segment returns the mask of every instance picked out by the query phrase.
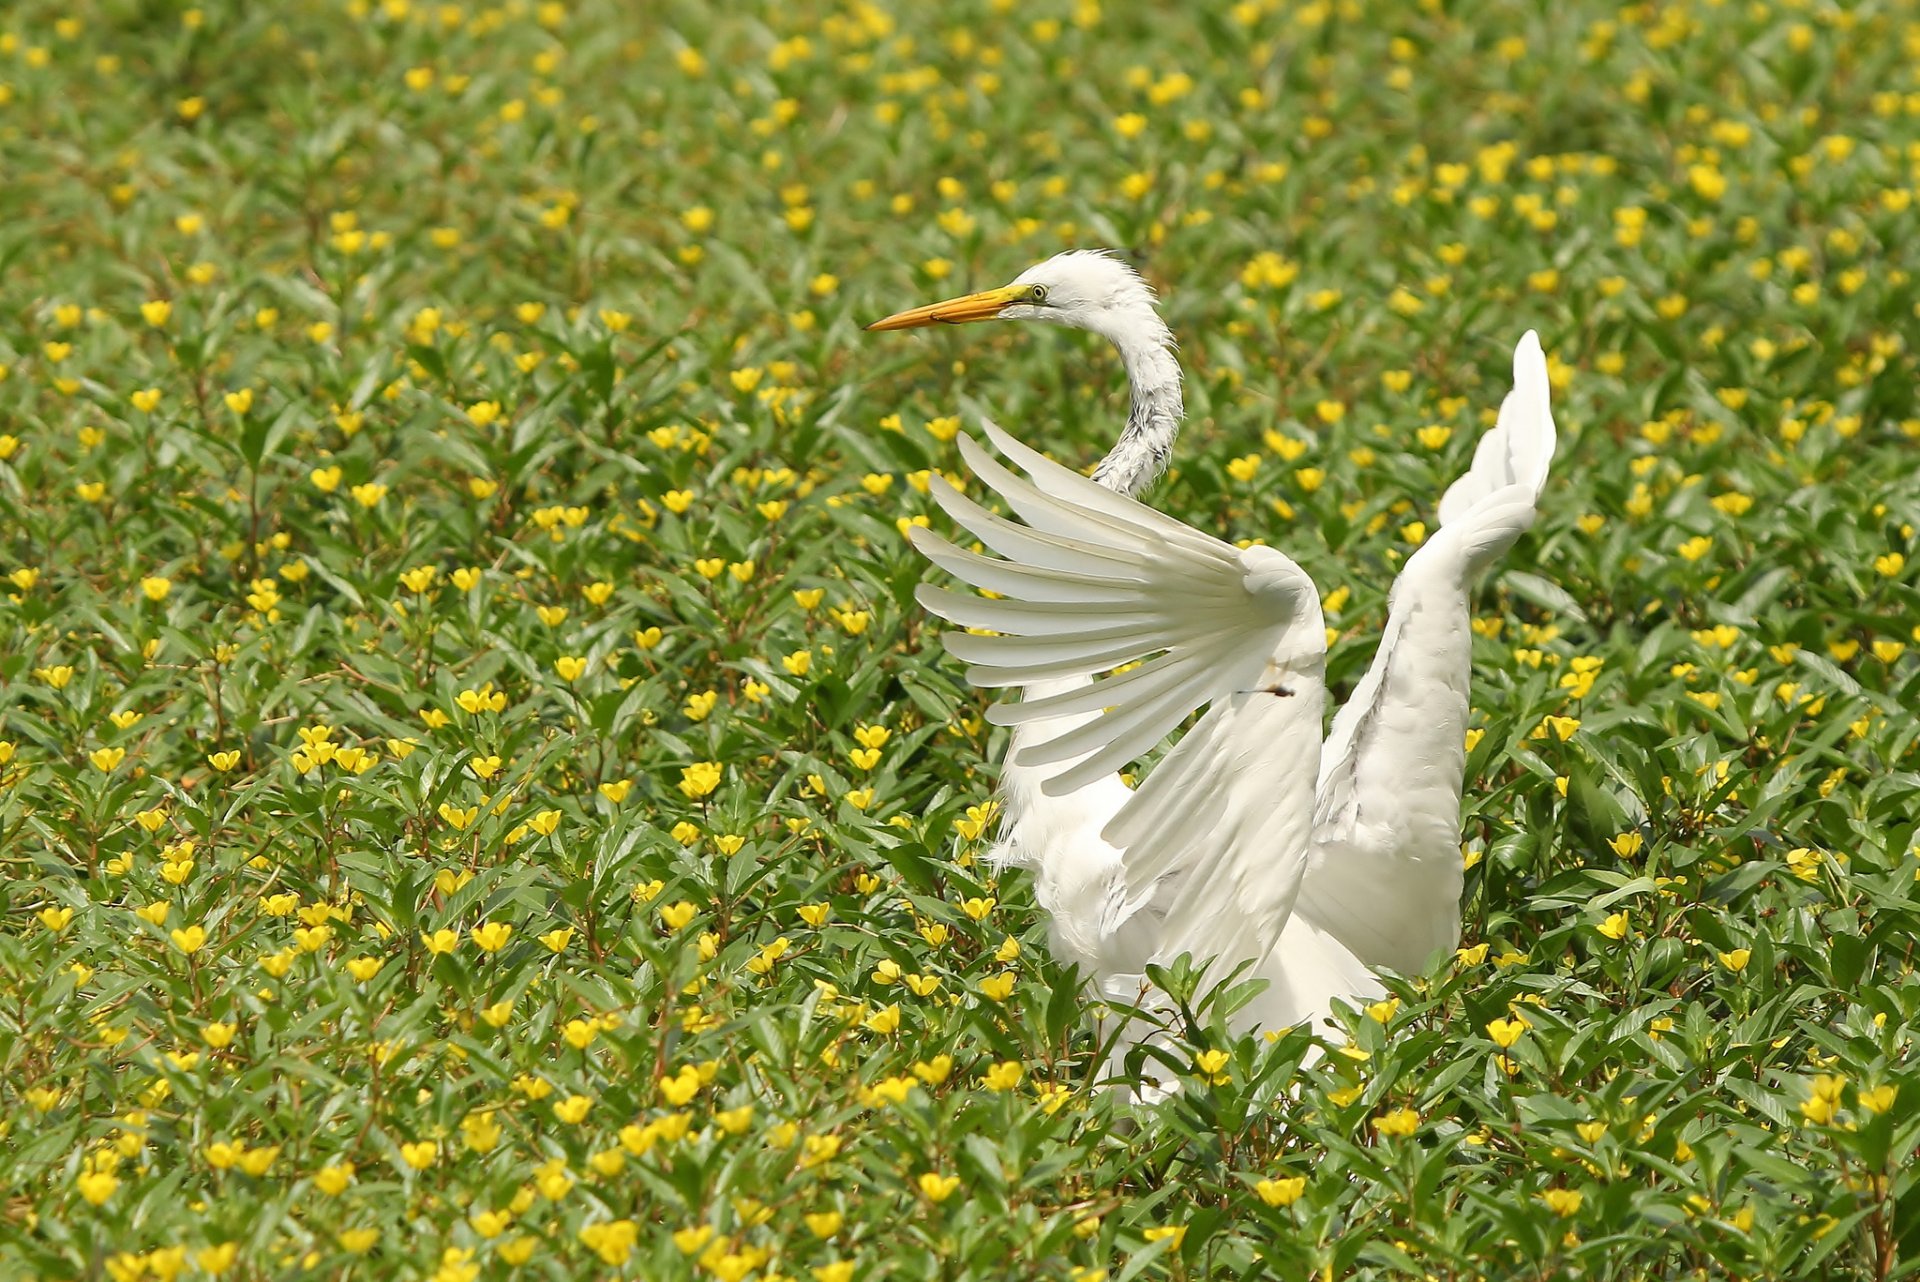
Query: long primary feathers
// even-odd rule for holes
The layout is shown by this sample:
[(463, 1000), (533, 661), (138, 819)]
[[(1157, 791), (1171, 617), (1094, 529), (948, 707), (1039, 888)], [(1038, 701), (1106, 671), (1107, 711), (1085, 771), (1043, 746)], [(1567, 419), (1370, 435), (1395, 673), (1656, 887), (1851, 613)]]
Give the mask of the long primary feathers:
[[(1109, 946), (1135, 966), (1189, 952), (1205, 960), (1260, 962), (1278, 937), (1298, 892), (1311, 825), (1313, 779), (1324, 694), (1324, 630), (1313, 582), (1289, 558), (1267, 547), (1235, 548), (1062, 468), (988, 423), (985, 429), (995, 449), (1028, 473), (1021, 478), (964, 436), (961, 449), (974, 473), (1044, 539), (1052, 560), (1037, 573), (960, 549), (930, 530), (910, 531), (916, 547), (962, 580), (1001, 595), (985, 599), (923, 586), (919, 597), (928, 610), (965, 627), (990, 629), (999, 635), (948, 634), (948, 648), (969, 663), (975, 684), (1025, 687), (1028, 700), (994, 707), (994, 720), (1044, 731), (1015, 755), (1020, 767), (1061, 766), (1042, 786), (1055, 797), (1104, 779), (1157, 746), (1199, 708), (1209, 710), (1107, 822), (1099, 837), (1120, 853), (1118, 879), (1102, 924)], [(1009, 522), (936, 481), (935, 498), (948, 514), (989, 546), (1014, 547)]]
[[(1156, 745), (1195, 710), (1234, 690), (1254, 688), (1280, 639), (1308, 604), (1319, 613), (1311, 581), (1290, 560), (1268, 548), (1236, 549), (1072, 473), (988, 424), (986, 430), (997, 449), (1029, 471), (1032, 482), (1018, 477), (965, 437), (961, 450), (974, 473), (1015, 509), (1052, 555), (1042, 574), (967, 554), (931, 531), (913, 530), (914, 545), (960, 579), (1002, 594), (997, 600), (921, 585), (917, 599), (932, 613), (967, 628), (989, 629), (1002, 635), (956, 637), (952, 649), (970, 664), (969, 679), (981, 685), (1030, 687), (1040, 682), (1086, 678), (1129, 662), (1143, 661), (1139, 667), (1090, 687), (995, 707), (994, 719), (1009, 725), (1112, 707), (1113, 711), (1021, 749), (1019, 764), (1041, 766), (1078, 759), (1043, 785), (1054, 796), (1119, 769)], [(1015, 523), (987, 511), (938, 479), (932, 493), (944, 511), (990, 546), (1021, 547), (1006, 534)]]
[(1497, 491), (1515, 486), (1527, 495), (1529, 504), (1538, 497), (1546, 480), (1557, 440), (1549, 402), (1549, 373), (1536, 331), (1529, 330), (1518, 343), (1513, 358), (1513, 387), (1503, 401), (1496, 425), (1479, 440), (1470, 470), (1449, 486), (1438, 506), (1439, 523), (1444, 527), (1459, 520)]
[(1299, 910), (1368, 964), (1416, 972), (1437, 952), (1457, 944), (1463, 872), (1457, 844), (1471, 656), (1469, 586), (1474, 576), (1530, 528), (1556, 445), (1546, 363), (1536, 334), (1530, 330), (1515, 348), (1513, 384), (1495, 424), (1478, 443), (1471, 469), (1451, 484), (1439, 505), (1441, 530), (1406, 563), (1392, 590), (1388, 620), (1371, 667), (1334, 719), (1321, 759), (1313, 846)]

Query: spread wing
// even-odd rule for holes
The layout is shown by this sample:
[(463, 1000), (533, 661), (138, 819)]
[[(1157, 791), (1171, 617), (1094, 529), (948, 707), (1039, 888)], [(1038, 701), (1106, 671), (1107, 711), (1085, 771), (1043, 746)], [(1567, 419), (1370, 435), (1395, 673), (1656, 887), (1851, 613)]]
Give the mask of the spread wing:
[(1022, 478), (965, 436), (960, 450), (971, 469), (1013, 514), (997, 515), (937, 479), (932, 493), (942, 509), (998, 557), (968, 551), (925, 529), (910, 532), (915, 546), (936, 564), (994, 599), (922, 585), (921, 605), (950, 622), (999, 635), (946, 634), (945, 643), (977, 686), (1021, 688), (1066, 681), (1064, 690), (990, 708), (991, 721), (1016, 726), (1059, 721), (1062, 731), (1024, 743), (1010, 765), (1043, 773), (1045, 793), (1058, 796), (1092, 784), (1157, 746), (1198, 708), (1209, 708), (1101, 834), (1123, 852), (1124, 894), (1109, 926), (1115, 932), (1152, 926), (1139, 950), (1151, 959), (1181, 952), (1257, 960), (1285, 922), (1304, 866), (1324, 692), (1324, 634), (1316, 590), (1300, 567), (1269, 547), (1236, 548), (1061, 467), (988, 424), (992, 445), (1029, 474)]

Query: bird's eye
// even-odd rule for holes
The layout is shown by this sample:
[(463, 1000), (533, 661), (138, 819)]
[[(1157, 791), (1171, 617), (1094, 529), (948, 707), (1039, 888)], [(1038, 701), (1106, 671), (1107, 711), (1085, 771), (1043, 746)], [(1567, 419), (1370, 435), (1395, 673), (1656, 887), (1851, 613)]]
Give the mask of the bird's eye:
[(1038, 304), (1046, 301), (1048, 291), (1044, 285), (1035, 284), (1029, 288), (1029, 297), (1032, 302)]

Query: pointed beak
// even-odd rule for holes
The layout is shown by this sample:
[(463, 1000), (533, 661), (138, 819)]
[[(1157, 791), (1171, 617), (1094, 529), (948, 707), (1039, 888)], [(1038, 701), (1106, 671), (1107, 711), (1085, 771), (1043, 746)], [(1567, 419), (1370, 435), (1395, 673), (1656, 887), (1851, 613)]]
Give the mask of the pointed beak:
[(994, 319), (1007, 307), (1024, 299), (1028, 294), (1025, 286), (1007, 286), (963, 296), (896, 313), (866, 326), (868, 331), (886, 331), (929, 326), (936, 324), (960, 324)]

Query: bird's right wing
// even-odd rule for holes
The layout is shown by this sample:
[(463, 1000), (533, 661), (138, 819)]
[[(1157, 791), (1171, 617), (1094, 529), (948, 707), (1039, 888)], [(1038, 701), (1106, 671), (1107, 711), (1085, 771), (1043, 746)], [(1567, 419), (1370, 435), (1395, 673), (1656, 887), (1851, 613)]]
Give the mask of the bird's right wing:
[[(978, 687), (1020, 687), (1113, 674), (1076, 689), (990, 708), (989, 719), (1004, 726), (1061, 720), (1063, 732), (1024, 746), (1014, 765), (1061, 768), (1042, 787), (1056, 797), (1110, 775), (1159, 744), (1197, 709), (1212, 705), (1102, 834), (1124, 852), (1125, 899), (1113, 927), (1148, 908), (1177, 951), (1242, 956), (1262, 953), (1291, 908), (1310, 820), (1324, 682), (1324, 632), (1315, 587), (1293, 561), (1266, 547), (1235, 548), (1057, 465), (988, 424), (991, 443), (1032, 477), (1023, 479), (964, 436), (961, 451), (972, 470), (1020, 519), (998, 516), (936, 478), (933, 491), (937, 504), (999, 557), (967, 551), (924, 528), (910, 531), (915, 546), (933, 562), (993, 598), (922, 586), (917, 597), (927, 610), (954, 623), (999, 634), (946, 633), (945, 642)], [(1207, 938), (1208, 903), (1223, 933), (1229, 916), (1247, 927), (1240, 943)]]

